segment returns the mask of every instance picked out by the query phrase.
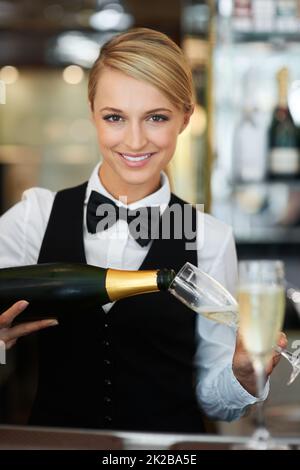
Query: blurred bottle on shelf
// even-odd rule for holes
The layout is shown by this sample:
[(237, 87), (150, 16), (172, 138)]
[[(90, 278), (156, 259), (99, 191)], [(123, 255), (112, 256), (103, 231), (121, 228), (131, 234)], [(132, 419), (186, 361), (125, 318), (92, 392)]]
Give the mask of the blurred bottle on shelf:
[(270, 178), (298, 178), (300, 171), (300, 153), (299, 130), (295, 124), (291, 115), (288, 105), (288, 97), (289, 71), (285, 66), (277, 72), (278, 90), (278, 101), (274, 109), (268, 135), (269, 145), (269, 165), (268, 172)]
[(299, 0), (276, 0), (276, 29), (278, 32), (289, 33), (294, 33), (298, 31), (299, 20), (298, 16)]
[(241, 32), (248, 32), (252, 31), (252, 0), (234, 0), (233, 18), (234, 30)]
[(254, 67), (250, 67), (244, 75), (242, 90), (243, 100), (241, 116), (234, 129), (233, 142), (233, 170), (234, 180), (241, 183), (260, 182), (265, 180), (267, 168), (267, 131), (263, 115), (258, 102), (256, 94), (256, 89), (257, 85), (256, 76), (257, 71)]
[(288, 34), (300, 32), (300, 0), (234, 0), (233, 21), (234, 30), (243, 33), (272, 33), (276, 32)]
[(254, 32), (262, 33), (271, 32), (274, 30), (275, 15), (276, 7), (274, 0), (252, 0), (253, 22), (253, 28)]
[(241, 118), (235, 129), (234, 136), (233, 150), (234, 154), (234, 168), (235, 180), (239, 182), (260, 182), (264, 180), (266, 175), (266, 154), (267, 146), (265, 129), (262, 120), (261, 114), (258, 108), (244, 107)]

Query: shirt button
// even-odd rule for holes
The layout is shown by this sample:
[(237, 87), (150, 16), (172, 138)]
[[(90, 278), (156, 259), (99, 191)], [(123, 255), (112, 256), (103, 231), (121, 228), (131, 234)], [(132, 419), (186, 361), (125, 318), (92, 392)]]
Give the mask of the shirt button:
[(105, 416), (104, 419), (107, 424), (110, 424), (112, 421), (112, 417), (110, 416)]
[(110, 346), (110, 342), (106, 340), (103, 341), (103, 346), (105, 347), (109, 347)]
[(111, 380), (107, 379), (106, 380), (105, 378), (104, 383), (106, 386), (111, 386), (112, 384)]
[(104, 326), (106, 328), (110, 327), (109, 326), (108, 323), (105, 323)]
[(112, 401), (111, 398), (106, 396), (105, 398), (104, 396), (104, 400), (105, 404), (111, 404)]
[(111, 365), (111, 361), (107, 359), (104, 359), (104, 363), (106, 366), (110, 366)]

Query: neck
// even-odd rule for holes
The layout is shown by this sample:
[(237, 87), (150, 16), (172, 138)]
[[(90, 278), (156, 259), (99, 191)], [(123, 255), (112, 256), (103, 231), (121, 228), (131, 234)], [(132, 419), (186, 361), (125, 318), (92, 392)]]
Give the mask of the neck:
[(102, 185), (115, 199), (119, 200), (126, 195), (126, 204), (130, 204), (140, 200), (157, 191), (160, 187), (160, 174), (156, 179), (146, 183), (142, 184), (131, 184), (116, 177), (106, 165), (102, 164), (100, 167), (98, 175)]

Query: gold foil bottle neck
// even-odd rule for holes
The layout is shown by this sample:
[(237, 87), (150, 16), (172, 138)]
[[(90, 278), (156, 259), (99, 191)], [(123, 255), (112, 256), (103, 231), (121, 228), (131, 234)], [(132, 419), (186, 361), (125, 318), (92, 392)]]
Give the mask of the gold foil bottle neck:
[(158, 270), (131, 271), (108, 269), (106, 276), (106, 291), (111, 301), (114, 301), (123, 298), (145, 293), (159, 291), (157, 283), (157, 278)]

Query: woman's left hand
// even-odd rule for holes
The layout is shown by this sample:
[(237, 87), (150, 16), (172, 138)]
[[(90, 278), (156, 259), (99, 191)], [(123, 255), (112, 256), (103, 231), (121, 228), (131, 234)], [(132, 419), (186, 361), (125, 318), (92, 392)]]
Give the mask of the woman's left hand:
[[(237, 337), (235, 352), (233, 358), (233, 372), (235, 376), (240, 383), (251, 395), (256, 396), (257, 391), (256, 384), (256, 379), (255, 374), (250, 357), (244, 346), (240, 333)], [(272, 372), (274, 368), (278, 363), (282, 355), (274, 350), (270, 361), (266, 368), (266, 377), (268, 377)], [(281, 348), (286, 348), (287, 344), (287, 339), (286, 335), (282, 332), (280, 332), (277, 344)]]

